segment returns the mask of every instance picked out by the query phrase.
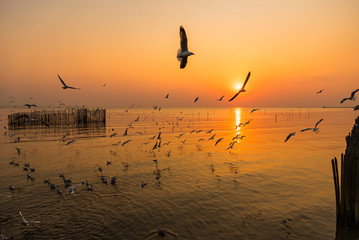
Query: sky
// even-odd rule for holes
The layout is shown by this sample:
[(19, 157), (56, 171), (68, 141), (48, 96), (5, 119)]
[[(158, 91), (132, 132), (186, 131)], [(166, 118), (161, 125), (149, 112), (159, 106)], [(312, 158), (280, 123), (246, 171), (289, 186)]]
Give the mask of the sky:
[[(160, 105), (164, 107), (296, 107), (353, 106), (359, 103), (350, 101), (340, 104), (340, 100), (359, 87), (359, 0), (291, 0), (253, 0), (249, 1), (231, 0), (212, 1), (208, 0), (184, 1), (155, 0), (151, 1), (104, 1), (82, 0), (73, 1), (25, 0), (0, 0), (0, 106), (21, 106), (29, 102), (41, 106), (55, 106), (61, 102), (67, 105), (79, 105), (108, 107), (145, 106)], [(180, 44), (179, 29), (181, 25), (185, 28), (188, 39), (188, 49), (196, 54), (190, 57), (185, 69), (180, 69), (176, 54)], [(246, 87), (246, 92), (241, 94), (232, 102), (227, 101), (237, 92), (236, 85), (241, 85), (250, 70), (251, 76)], [(63, 90), (57, 74), (69, 85), (82, 90)], [(224, 95), (222, 103), (215, 100)], [(326, 89), (320, 94), (314, 94), (321, 89)], [(168, 99), (164, 99), (167, 93), (171, 94)], [(196, 96), (200, 100), (194, 104)], [(16, 99), (11, 103), (10, 96)]]

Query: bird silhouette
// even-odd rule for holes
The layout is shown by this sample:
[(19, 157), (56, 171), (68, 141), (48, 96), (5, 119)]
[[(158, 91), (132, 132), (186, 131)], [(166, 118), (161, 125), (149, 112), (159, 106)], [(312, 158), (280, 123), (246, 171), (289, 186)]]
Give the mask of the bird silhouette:
[(180, 47), (181, 47), (177, 52), (177, 60), (181, 62), (180, 67), (182, 69), (186, 67), (187, 61), (188, 56), (193, 55), (195, 54), (193, 53), (188, 51), (187, 38), (186, 33), (183, 27), (184, 26), (180, 26)]
[(236, 98), (241, 92), (246, 92), (245, 87), (250, 77), (251, 73), (250, 71), (247, 75), (246, 79), (241, 89), (229, 100), (227, 101), (230, 102)]
[(61, 88), (66, 89), (73, 89), (80, 90), (80, 88), (77, 88), (66, 85), (64, 81), (63, 81), (59, 75), (58, 73), (58, 77), (63, 85), (63, 87)]

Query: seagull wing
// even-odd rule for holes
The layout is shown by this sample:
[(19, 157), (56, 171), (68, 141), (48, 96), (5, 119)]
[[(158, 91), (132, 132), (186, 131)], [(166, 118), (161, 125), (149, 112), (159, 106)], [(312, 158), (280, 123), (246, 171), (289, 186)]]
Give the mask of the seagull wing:
[(23, 220), (23, 222), (27, 223), (25, 222), (27, 222), (24, 217), (20, 209), (18, 209), (18, 211), (21, 216)]
[(246, 79), (240, 91), (243, 91), (250, 77), (251, 73), (250, 71), (247, 75)]
[(189, 57), (183, 57), (181, 60), (180, 68), (182, 69), (185, 68), (185, 67), (187, 63), (187, 58)]
[(301, 132), (308, 131), (309, 130), (313, 130), (313, 128), (305, 128), (307, 129), (302, 129)]
[(27, 224), (32, 223), (41, 223), (41, 221), (26, 221)]
[(77, 88), (68, 86), (68, 88), (73, 89), (80, 90), (80, 88)]
[(357, 91), (358, 93), (359, 89), (356, 90), (351, 93), (351, 97), (349, 98), (353, 98)]
[(322, 119), (320, 119), (315, 125), (314, 129), (316, 129), (319, 123), (320, 123), (324, 120)]
[(49, 124), (42, 120), (41, 121), (42, 123), (48, 127), (50, 127)]
[(241, 91), (239, 91), (239, 92), (235, 94), (232, 98), (227, 101), (230, 102), (236, 98), (239, 94)]
[(16, 116), (16, 120), (17, 120), (24, 117), (28, 119), (30, 119), (30, 117), (26, 114), (22, 114), (24, 115), (21, 115), (17, 117)]
[(64, 83), (64, 82), (59, 75), (58, 73), (58, 77), (63, 85), (66, 87), (68, 86)]
[(349, 98), (346, 98), (342, 99), (340, 103), (346, 102), (344, 101), (351, 99)]
[(180, 26), (180, 42), (181, 50), (182, 52), (187, 51), (188, 51), (187, 42), (187, 38), (186, 33), (183, 27), (184, 26)]
[(290, 138), (291, 137), (295, 135), (295, 132), (291, 132), (293, 133), (290, 133), (287, 137), (284, 142), (287, 142)]

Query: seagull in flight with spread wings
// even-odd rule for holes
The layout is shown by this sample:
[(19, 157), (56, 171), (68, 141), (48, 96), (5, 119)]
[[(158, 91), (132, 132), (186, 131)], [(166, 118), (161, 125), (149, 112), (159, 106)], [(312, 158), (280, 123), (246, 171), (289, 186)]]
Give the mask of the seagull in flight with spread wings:
[(321, 119), (316, 123), (314, 128), (310, 128), (302, 129), (301, 132), (307, 131), (310, 130), (314, 130), (312, 131), (317, 133), (319, 129), (317, 126), (319, 126), (317, 125), (323, 121), (323, 119)]
[(219, 101), (223, 101), (221, 100), (225, 97), (223, 96), (218, 99), (216, 100)]
[(293, 132), (289, 134), (286, 138), (284, 142), (286, 142), (291, 138), (289, 137), (295, 136), (296, 132)]
[(187, 40), (186, 32), (185, 31), (183, 27), (184, 26), (180, 26), (180, 47), (181, 47), (177, 52), (177, 60), (181, 62), (180, 67), (181, 69), (185, 68), (186, 64), (187, 64), (187, 60), (188, 56), (193, 55), (195, 54), (193, 53), (188, 51)]
[(58, 77), (63, 85), (64, 86), (61, 88), (65, 89), (69, 89), (67, 88), (72, 89), (80, 90), (80, 88), (77, 88), (66, 85), (59, 75), (58, 73)]
[(236, 98), (241, 92), (246, 92), (245, 87), (248, 81), (251, 74), (251, 72), (249, 72), (243, 85), (241, 89), (229, 100), (227, 101), (230, 102)]
[(29, 120), (30, 122), (34, 122), (37, 121), (42, 123), (48, 127), (50, 127), (49, 124), (42, 120), (35, 119), (31, 118), (28, 114), (23, 114), (21, 115), (17, 117), (16, 116), (16, 120), (20, 119), (21, 118), (25, 118)]
[(22, 218), (22, 220), (23, 224), (27, 226), (31, 223), (40, 223), (40, 221), (29, 221), (25, 220), (25, 219), (20, 209), (18, 207), (18, 211)]
[(315, 93), (318, 94), (322, 93), (325, 89), (322, 89), (318, 91)]
[(342, 103), (347, 100), (352, 100), (353, 101), (357, 98), (353, 96), (356, 94), (357, 91), (358, 93), (359, 89), (358, 89), (352, 92), (350, 97), (348, 98), (346, 98), (342, 99), (340, 103)]

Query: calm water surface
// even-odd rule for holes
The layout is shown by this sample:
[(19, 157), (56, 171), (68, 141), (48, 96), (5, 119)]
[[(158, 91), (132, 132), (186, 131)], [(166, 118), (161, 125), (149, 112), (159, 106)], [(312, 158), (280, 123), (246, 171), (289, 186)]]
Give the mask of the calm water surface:
[[(14, 110), (0, 109), (0, 193), (14, 197), (0, 197), (0, 227), (5, 226), (5, 235), (20, 239), (157, 239), (156, 231), (159, 225), (165, 232), (165, 239), (336, 239), (334, 190), (330, 160), (345, 151), (345, 137), (351, 129), (358, 114), (351, 109), (262, 109), (251, 114), (248, 108), (184, 109), (162, 109), (158, 111), (152, 109), (134, 108), (127, 112), (123, 109), (108, 109), (106, 127), (71, 128), (67, 127), (55, 128), (7, 130), (7, 115)], [(88, 181), (94, 188), (93, 192), (87, 191), (86, 186), (79, 186), (71, 196), (66, 189), (63, 180), (58, 175), (62, 173), (75, 184)], [(21, 209), (27, 220), (40, 220), (41, 223), (23, 227), (17, 208)], [(23, 169), (24, 163), (29, 163), (35, 170), (32, 180), (27, 180), (26, 173)], [(322, 118), (319, 133), (309, 132), (300, 133), (301, 129), (312, 127)], [(64, 192), (61, 197), (42, 180), (47, 178)], [(118, 181), (114, 185), (102, 183), (101, 175), (107, 179), (116, 176)], [(226, 149), (237, 134), (244, 135), (243, 139), (238, 139), (232, 149)], [(162, 147), (152, 150), (157, 140), (160, 131)], [(284, 144), (285, 137), (295, 130), (296, 135)], [(20, 167), (10, 166), (9, 161), (20, 162)], [(254, 119), (242, 128), (235, 126)], [(15, 185), (15, 191), (9, 191), (9, 185)], [(337, 239), (351, 239), (344, 234)], [(224, 139), (215, 146), (219, 137)], [(20, 142), (15, 143), (16, 137), (20, 137)], [(141, 181), (148, 184), (142, 188)], [(66, 146), (71, 139), (76, 141)], [(132, 141), (122, 146), (127, 139)], [(102, 174), (97, 168), (103, 167)], [(207, 140), (214, 135), (213, 140)]]

